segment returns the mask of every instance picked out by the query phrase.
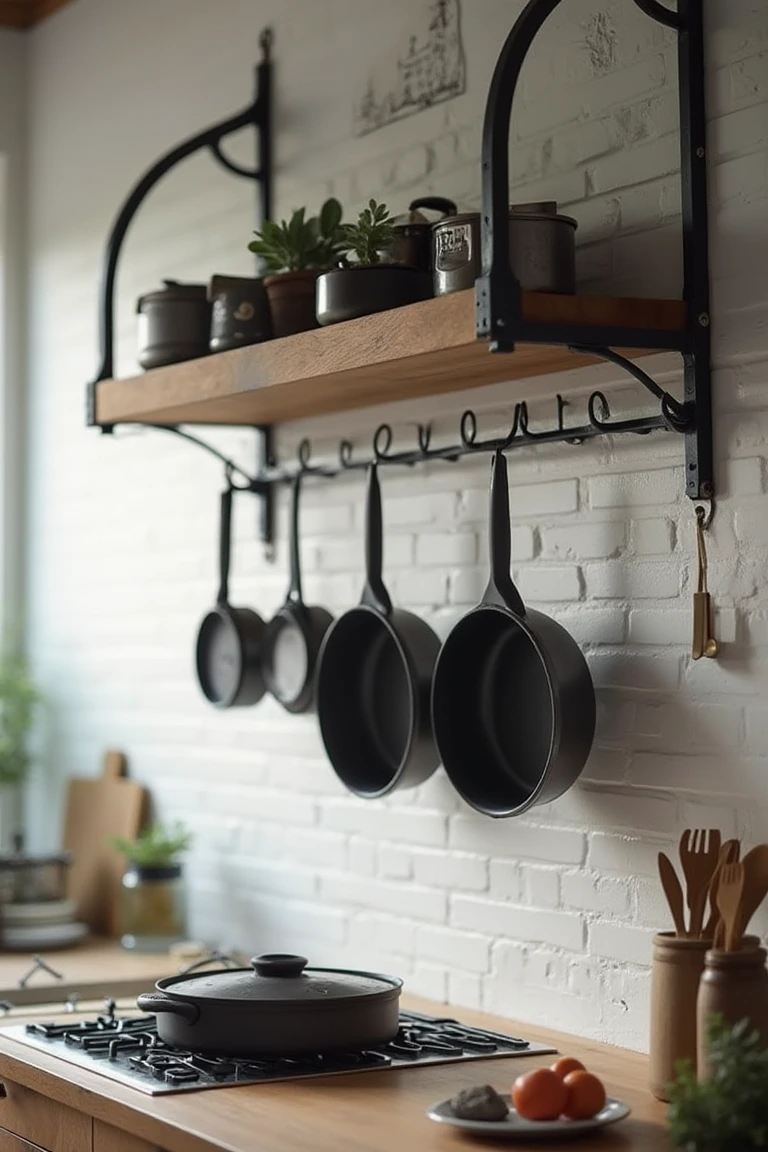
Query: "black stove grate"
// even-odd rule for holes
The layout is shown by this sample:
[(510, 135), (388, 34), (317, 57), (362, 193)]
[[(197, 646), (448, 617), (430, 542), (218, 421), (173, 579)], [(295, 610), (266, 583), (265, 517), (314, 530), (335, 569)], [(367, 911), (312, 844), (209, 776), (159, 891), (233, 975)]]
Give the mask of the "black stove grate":
[(384, 1069), (411, 1068), (431, 1064), (551, 1052), (555, 1049), (523, 1039), (468, 1026), (451, 1017), (434, 1017), (402, 1010), (398, 1034), (391, 1042), (371, 1049), (294, 1057), (249, 1059), (214, 1055), (175, 1048), (158, 1038), (155, 1016), (116, 1016), (114, 1002), (108, 1002), (106, 1013), (92, 1019), (61, 1023), (38, 1022), (1, 1028), (0, 1033), (43, 1051), (152, 1095), (200, 1089)]

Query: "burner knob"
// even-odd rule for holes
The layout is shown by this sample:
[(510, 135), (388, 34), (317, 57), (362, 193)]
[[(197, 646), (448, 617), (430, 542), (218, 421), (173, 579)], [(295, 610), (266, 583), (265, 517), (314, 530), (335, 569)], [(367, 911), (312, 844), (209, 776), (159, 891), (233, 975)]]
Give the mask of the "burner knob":
[(264, 977), (299, 977), (308, 963), (305, 957), (289, 954), (266, 954), (251, 959), (251, 964), (257, 975)]

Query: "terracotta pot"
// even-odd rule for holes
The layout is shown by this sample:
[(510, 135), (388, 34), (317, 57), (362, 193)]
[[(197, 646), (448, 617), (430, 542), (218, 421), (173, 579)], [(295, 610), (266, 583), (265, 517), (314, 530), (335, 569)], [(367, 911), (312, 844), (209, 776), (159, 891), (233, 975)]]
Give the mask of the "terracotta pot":
[(714, 1013), (720, 1013), (726, 1022), (734, 1024), (745, 1018), (749, 1019), (753, 1028), (760, 1032), (764, 1043), (768, 1046), (768, 971), (765, 966), (766, 949), (755, 946), (754, 938), (745, 937), (742, 949), (737, 952), (725, 952), (712, 949), (706, 953), (705, 964), (699, 987), (697, 1005), (698, 1053), (698, 1077), (703, 1080), (709, 1073), (706, 1046), (706, 1031), (709, 1018)]
[(318, 270), (303, 270), (266, 277), (263, 282), (268, 296), (274, 337), (280, 337), (291, 335), (317, 327), (315, 299)]
[(650, 1091), (658, 1099), (667, 1101), (669, 1097), (667, 1089), (675, 1074), (675, 1064), (679, 1059), (689, 1058), (695, 1062), (697, 1057), (697, 999), (700, 976), (704, 968), (705, 954), (711, 947), (711, 941), (677, 937), (673, 932), (663, 932), (654, 936), (650, 999), (651, 1006), (650, 1027), (649, 1080)]

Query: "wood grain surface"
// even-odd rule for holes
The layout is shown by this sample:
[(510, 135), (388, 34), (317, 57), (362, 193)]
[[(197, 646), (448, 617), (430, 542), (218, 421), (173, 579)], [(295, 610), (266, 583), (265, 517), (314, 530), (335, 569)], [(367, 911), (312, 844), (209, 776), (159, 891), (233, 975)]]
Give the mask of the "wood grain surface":
[(26, 28), (31, 27), (61, 8), (72, 2), (72, 0), (0, 0), (0, 27)]
[[(47, 1099), (29, 1088), (4, 1079), (6, 1097), (0, 1101), (0, 1115), (3, 1125), (20, 1137), (44, 1148), (49, 1152), (85, 1152), (92, 1147), (92, 1120), (84, 1111), (78, 1111), (60, 1102)], [(5, 1152), (1, 1141), (0, 1148)]]
[[(83, 999), (103, 997), (107, 995), (122, 997), (150, 989), (157, 979), (177, 973), (184, 963), (168, 954), (144, 954), (126, 951), (115, 940), (93, 937), (74, 948), (44, 953), (44, 960), (63, 978), (59, 981), (44, 971), (35, 972), (25, 987), (19, 987), (19, 980), (28, 973), (33, 963), (33, 956), (21, 953), (0, 953), (0, 1000), (6, 1000), (17, 1006), (51, 1003), (62, 1004), (70, 993), (75, 992)], [(0, 1121), (3, 1106), (0, 1101)]]
[[(123, 422), (256, 424), (277, 423), (344, 410), (559, 372), (595, 362), (593, 358), (572, 353), (565, 347), (522, 345), (511, 355), (491, 355), (486, 342), (476, 340), (474, 290), (469, 290), (328, 327), (151, 371), (135, 378), (100, 382), (97, 391), (97, 421), (103, 425)], [(525, 292), (522, 299), (525, 319), (540, 322), (620, 325), (630, 328), (682, 330), (687, 310), (682, 302), (551, 295)], [(650, 354), (630, 350), (635, 357)]]
[[(459, 1065), (435, 1065), (415, 1070), (389, 1071), (206, 1091), (152, 1098), (7, 1039), (0, 1036), (0, 1079), (19, 1082), (62, 1104), (85, 1111), (98, 1120), (168, 1152), (320, 1152), (455, 1152), (472, 1147), (467, 1141), (425, 1118), (427, 1107), (469, 1085), (488, 1082), (503, 1092), (523, 1070), (553, 1061), (551, 1056), (478, 1061)], [(665, 1106), (654, 1100), (647, 1089), (647, 1059), (641, 1055), (458, 1008), (456, 1015), (463, 1021), (552, 1043), (562, 1052), (575, 1055), (604, 1080), (609, 1095), (625, 1100), (632, 1109), (632, 1117), (599, 1135), (600, 1152), (667, 1152), (670, 1148), (664, 1129)], [(403, 1005), (444, 1015), (445, 1007), (408, 997)], [(538, 1142), (514, 1145), (530, 1152), (564, 1148), (561, 1143)], [(597, 1148), (597, 1140), (579, 1146)]]

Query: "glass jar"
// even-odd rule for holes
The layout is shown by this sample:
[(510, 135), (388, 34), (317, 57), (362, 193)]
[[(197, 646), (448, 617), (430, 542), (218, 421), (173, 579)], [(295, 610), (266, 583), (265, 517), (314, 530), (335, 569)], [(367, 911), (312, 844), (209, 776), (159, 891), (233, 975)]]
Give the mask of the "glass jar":
[(749, 1018), (751, 1026), (761, 1034), (764, 1043), (768, 1044), (768, 971), (766, 967), (766, 949), (756, 946), (755, 937), (744, 937), (740, 951), (734, 952), (711, 950), (706, 953), (704, 970), (700, 981), (697, 1004), (698, 1030), (698, 1079), (705, 1079), (709, 1072), (706, 1047), (707, 1022), (712, 1014), (719, 1013), (727, 1024), (734, 1024), (745, 1018)]
[(165, 952), (173, 944), (186, 939), (186, 894), (181, 864), (153, 865), (140, 865), (132, 863), (122, 877), (121, 943), (124, 948), (144, 952)]

